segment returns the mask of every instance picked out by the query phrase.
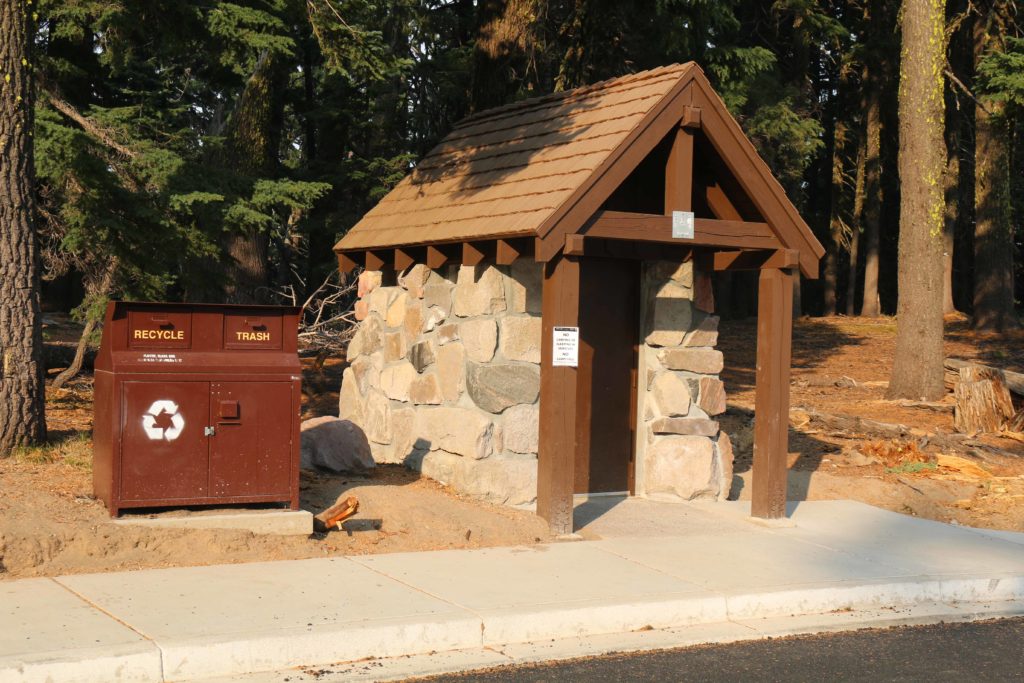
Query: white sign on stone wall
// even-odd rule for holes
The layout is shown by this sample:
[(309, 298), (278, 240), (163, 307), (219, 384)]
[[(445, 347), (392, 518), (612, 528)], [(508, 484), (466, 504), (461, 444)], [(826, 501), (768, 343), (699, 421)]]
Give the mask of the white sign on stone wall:
[(553, 346), (552, 367), (578, 367), (579, 338), (579, 327), (553, 327)]

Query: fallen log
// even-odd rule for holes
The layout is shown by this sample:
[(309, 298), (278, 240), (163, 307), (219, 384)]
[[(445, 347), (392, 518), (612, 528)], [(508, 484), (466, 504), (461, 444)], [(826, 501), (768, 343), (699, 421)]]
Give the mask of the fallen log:
[(355, 514), (358, 510), (359, 504), (357, 497), (349, 496), (343, 500), (339, 499), (334, 505), (318, 514), (314, 518), (314, 529), (319, 532), (324, 532), (334, 527), (341, 531), (342, 527), (341, 522)]
[(965, 434), (935, 433), (901, 424), (887, 423), (856, 416), (827, 414), (807, 407), (794, 407), (791, 412), (791, 419), (797, 417), (794, 413), (807, 415), (808, 421), (816, 423), (829, 429), (876, 438), (899, 439), (915, 439), (921, 447), (932, 444), (946, 450), (956, 450), (989, 462), (991, 455), (1017, 458), (1021, 458), (1022, 454), (997, 448), (976, 440)]
[(946, 358), (944, 362), (945, 371), (945, 382), (947, 389), (953, 390), (960, 379), (960, 368), (971, 368), (976, 372), (991, 373), (987, 376), (997, 376), (1009, 390), (1020, 397), (1024, 397), (1024, 373), (1019, 373), (957, 358)]

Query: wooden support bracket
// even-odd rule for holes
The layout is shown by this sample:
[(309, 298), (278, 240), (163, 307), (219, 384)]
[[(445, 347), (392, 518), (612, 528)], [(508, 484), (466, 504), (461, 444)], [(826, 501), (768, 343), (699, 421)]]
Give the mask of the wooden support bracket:
[(368, 271), (382, 271), (391, 269), (391, 259), (385, 258), (384, 252), (377, 250), (367, 250), (365, 253), (365, 269)]
[(343, 273), (347, 274), (353, 272), (360, 264), (354, 259), (350, 253), (340, 252), (337, 255), (339, 267), (339, 270)]
[(476, 266), (483, 262), (487, 256), (481, 243), (464, 242), (462, 252), (462, 264), (466, 266)]
[(412, 266), (416, 260), (409, 252), (403, 249), (397, 248), (394, 251), (394, 267), (396, 271), (403, 271)]
[(522, 249), (518, 244), (509, 240), (504, 240), (498, 239), (496, 245), (496, 263), (499, 265), (510, 265), (516, 261), (521, 255)]

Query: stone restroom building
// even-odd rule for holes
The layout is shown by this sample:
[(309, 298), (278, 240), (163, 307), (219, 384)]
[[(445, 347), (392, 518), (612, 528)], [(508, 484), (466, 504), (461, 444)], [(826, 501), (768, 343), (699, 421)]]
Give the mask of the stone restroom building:
[(536, 507), (557, 532), (572, 530), (572, 494), (622, 493), (680, 500), (725, 498), (732, 480), (732, 446), (715, 418), (726, 410), (711, 279), (713, 270), (760, 269), (757, 425), (755, 432), (754, 514), (778, 517), (785, 501), (785, 462), (792, 291), (795, 269), (813, 278), (823, 251), (696, 65), (685, 63), (483, 112), (465, 120), (335, 246), (343, 269), (365, 268), (359, 277), (358, 328), (349, 347), (339, 414), (364, 429), (377, 462), (404, 463), (462, 492), (498, 503)]

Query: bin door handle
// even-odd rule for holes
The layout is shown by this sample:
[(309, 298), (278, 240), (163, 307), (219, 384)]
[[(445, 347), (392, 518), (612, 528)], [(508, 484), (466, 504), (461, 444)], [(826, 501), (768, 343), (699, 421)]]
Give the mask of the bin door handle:
[(214, 426), (206, 426), (204, 429), (204, 436), (215, 436), (216, 432), (216, 430)]

